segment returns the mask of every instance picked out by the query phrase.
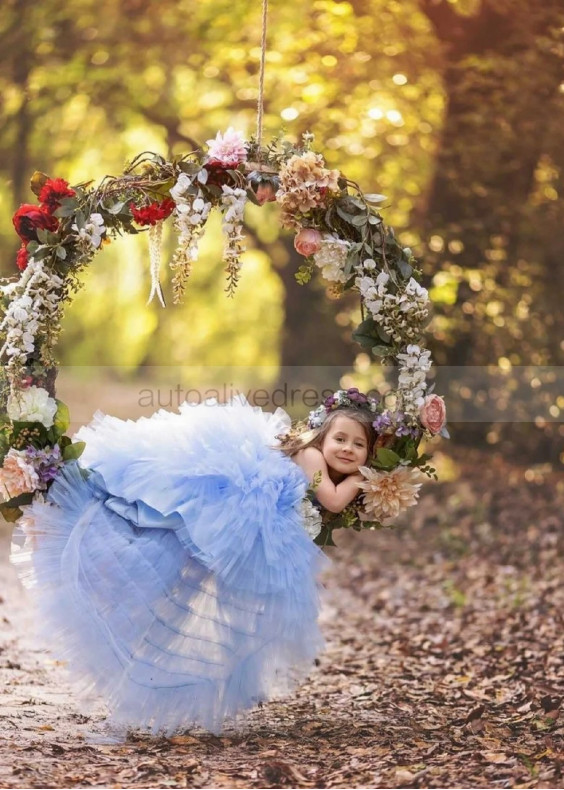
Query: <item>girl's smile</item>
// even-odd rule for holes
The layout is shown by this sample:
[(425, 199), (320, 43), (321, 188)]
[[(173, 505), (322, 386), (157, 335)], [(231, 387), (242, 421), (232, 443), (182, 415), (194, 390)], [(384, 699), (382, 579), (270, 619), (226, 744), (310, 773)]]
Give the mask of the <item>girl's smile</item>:
[(324, 439), (321, 451), (329, 468), (339, 473), (347, 475), (354, 472), (366, 462), (368, 454), (368, 444), (365, 431), (362, 425), (350, 417), (339, 415), (333, 422), (327, 434)]

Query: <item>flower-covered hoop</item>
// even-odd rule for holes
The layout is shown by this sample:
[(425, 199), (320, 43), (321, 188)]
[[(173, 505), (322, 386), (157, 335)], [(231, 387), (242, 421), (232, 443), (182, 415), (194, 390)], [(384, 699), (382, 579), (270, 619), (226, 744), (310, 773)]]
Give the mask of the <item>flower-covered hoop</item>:
[[(35, 173), (30, 186), (40, 202), (21, 206), (14, 216), (14, 225), (22, 243), (15, 262), (22, 275), (1, 285), (4, 315), (0, 325), (0, 355), (4, 364), (3, 415), (0, 425), (0, 488), (5, 497), (0, 507), (6, 517), (17, 518), (36, 492), (45, 491), (60, 465), (78, 457), (83, 447), (65, 435), (69, 424), (67, 408), (54, 398), (55, 349), (65, 305), (81, 285), (79, 275), (104, 245), (117, 236), (148, 230), (151, 283), (150, 297), (165, 303), (159, 277), (163, 223), (171, 216), (178, 240), (171, 262), (173, 302), (182, 301), (191, 270), (198, 257), (198, 246), (213, 208), (221, 211), (227, 295), (233, 295), (240, 277), (244, 244), (243, 219), (246, 203), (278, 202), (282, 227), (295, 231), (295, 250), (306, 258), (295, 275), (300, 285), (308, 282), (317, 267), (335, 295), (351, 289), (359, 293), (364, 318), (354, 333), (355, 339), (375, 356), (400, 367), (393, 409), (379, 405), (375, 410), (379, 434), (396, 437), (394, 447), (379, 447), (375, 463), (387, 473), (402, 465), (433, 473), (417, 450), (421, 437), (444, 433), (444, 402), (427, 388), (426, 375), (431, 367), (430, 352), (422, 347), (423, 330), (429, 318), (429, 298), (410, 248), (403, 246), (377, 210), (385, 196), (365, 193), (338, 170), (326, 168), (324, 157), (311, 149), (313, 135), (305, 134), (299, 146), (276, 139), (264, 146), (230, 129), (208, 141), (208, 148), (169, 160), (150, 152), (136, 156), (120, 177), (107, 177), (95, 188), (89, 182), (71, 186), (64, 180)], [(43, 405), (30, 412), (31, 401)]]

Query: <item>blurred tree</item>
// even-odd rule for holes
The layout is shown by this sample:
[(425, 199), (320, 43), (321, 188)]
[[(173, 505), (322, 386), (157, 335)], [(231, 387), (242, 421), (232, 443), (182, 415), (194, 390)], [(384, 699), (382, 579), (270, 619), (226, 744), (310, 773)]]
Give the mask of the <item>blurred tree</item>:
[[(79, 0), (70, 8), (49, 0), (41, 4), (9, 2), (0, 37), (5, 57), (2, 79), (3, 96), (11, 97), (4, 106), (0, 164), (12, 188), (9, 205), (29, 198), (24, 184), (34, 167), (77, 178), (99, 178), (109, 169), (118, 170), (121, 160), (141, 148), (155, 147), (184, 152), (230, 124), (254, 131), (260, 52), (260, 7), (251, 0), (234, 5), (226, 0), (194, 2), (131, 0), (116, 4), (107, 0)], [(271, 2), (265, 108), (266, 134), (278, 132), (282, 123), (290, 123), (295, 136), (312, 127), (331, 164), (340, 167), (371, 191), (387, 190), (394, 206), (389, 219), (405, 225), (414, 196), (421, 192), (432, 162), (431, 134), (439, 121), (441, 104), (436, 92), (437, 80), (425, 59), (431, 32), (422, 15), (407, 16), (400, 4), (374, 0), (357, 6), (332, 0), (315, 0), (298, 18), (290, 4)], [(311, 364), (317, 360), (348, 364), (354, 356), (349, 330), (335, 324), (334, 318), (343, 308), (327, 301), (321, 285), (303, 290), (292, 280), (296, 257), (288, 238), (273, 257), (284, 286), (281, 292), (287, 321), (281, 348), (283, 364)], [(82, 315), (96, 313), (100, 330), (96, 338), (86, 331), (80, 339), (79, 321), (68, 322), (73, 350), (63, 336), (60, 346), (63, 358), (85, 352), (85, 359), (104, 358), (105, 328), (117, 318), (109, 300), (101, 300)], [(144, 333), (147, 363), (162, 353), (165, 326)], [(100, 274), (100, 291), (116, 286), (115, 276)], [(280, 234), (277, 228), (267, 242), (254, 241), (267, 250)], [(9, 156), (10, 149), (17, 150), (17, 163)], [(96, 271), (90, 275), (90, 289), (97, 278)], [(9, 234), (7, 216), (2, 229)]]
[[(420, 0), (420, 6), (432, 23), (442, 50), (446, 108), (435, 172), (425, 203), (419, 205), (419, 215), (429, 242), (426, 264), (429, 274), (435, 271), (433, 294), (439, 310), (435, 320), (434, 353), (440, 363), (454, 365), (554, 365), (561, 359), (564, 317), (559, 304), (564, 281), (562, 235), (557, 229), (564, 219), (561, 129), (564, 122), (564, 6), (560, 0), (548, 0), (540, 5), (521, 0), (487, 0), (466, 4), (436, 0)], [(543, 426), (547, 441), (540, 444), (556, 458), (563, 441), (559, 425)], [(492, 431), (486, 425), (490, 442), (497, 442), (518, 429), (514, 425)], [(529, 419), (543, 411), (540, 402), (529, 413)], [(465, 426), (471, 438), (476, 439), (476, 426)]]

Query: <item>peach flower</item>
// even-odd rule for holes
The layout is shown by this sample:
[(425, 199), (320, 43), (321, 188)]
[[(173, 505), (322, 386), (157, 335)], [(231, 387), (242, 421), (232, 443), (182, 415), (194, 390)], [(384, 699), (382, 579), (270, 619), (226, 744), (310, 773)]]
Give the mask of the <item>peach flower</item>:
[(430, 433), (434, 435), (440, 433), (446, 422), (446, 408), (443, 398), (435, 394), (431, 394), (425, 398), (424, 402), (420, 410), (420, 420), (422, 425), (429, 430)]
[(35, 491), (39, 485), (39, 478), (34, 468), (28, 463), (24, 452), (16, 450), (12, 448), (5, 456), (3, 465), (0, 469), (0, 494), (3, 494), (7, 500), (25, 493), (31, 493)]
[(256, 197), (259, 203), (262, 205), (267, 202), (272, 202), (276, 201), (276, 190), (271, 182), (263, 182), (258, 185), (256, 189)]
[(319, 251), (321, 247), (321, 233), (314, 229), (310, 229), (306, 228), (299, 231), (294, 240), (294, 247), (299, 254), (305, 257), (311, 256)]
[(371, 520), (378, 521), (384, 525), (390, 524), (408, 507), (415, 505), (417, 501), (421, 484), (413, 481), (420, 475), (418, 471), (409, 467), (399, 466), (391, 471), (381, 471), (363, 466), (358, 469), (366, 479), (358, 484), (360, 489), (364, 492), (364, 512), (361, 516), (361, 520)]

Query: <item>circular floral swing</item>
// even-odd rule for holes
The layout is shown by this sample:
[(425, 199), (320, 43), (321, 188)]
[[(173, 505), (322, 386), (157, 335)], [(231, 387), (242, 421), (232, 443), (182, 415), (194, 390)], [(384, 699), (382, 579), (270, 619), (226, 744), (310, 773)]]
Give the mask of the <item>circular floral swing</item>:
[(227, 295), (233, 296), (241, 273), (241, 254), (244, 250), (243, 218), (245, 203), (278, 202), (282, 226), (296, 232), (294, 245), (304, 259), (295, 276), (300, 284), (308, 283), (316, 266), (336, 294), (351, 289), (360, 294), (363, 319), (353, 337), (372, 354), (399, 367), (398, 387), (380, 399), (369, 399), (355, 389), (337, 391), (292, 430), (292, 434), (320, 426), (330, 410), (347, 404), (371, 410), (378, 438), (374, 454), (363, 468), (366, 479), (358, 498), (341, 513), (319, 515), (310, 508), (317, 543), (332, 544), (331, 531), (337, 527), (374, 528), (390, 525), (402, 509), (416, 503), (420, 483), (414, 481), (420, 471), (435, 477), (428, 455), (418, 452), (421, 438), (446, 433), (444, 401), (427, 387), (426, 374), (431, 366), (430, 352), (423, 348), (422, 335), (429, 316), (429, 298), (410, 248), (403, 247), (376, 208), (384, 196), (366, 193), (337, 170), (327, 169), (323, 156), (311, 149), (312, 135), (306, 134), (299, 146), (276, 140), (265, 146), (230, 129), (207, 142), (209, 147), (168, 161), (153, 153), (138, 154), (120, 177), (106, 177), (96, 188), (84, 183), (71, 186), (64, 180), (35, 173), (30, 184), (40, 203), (22, 205), (13, 216), (14, 225), (22, 243), (16, 259), (21, 276), (1, 286), (4, 315), (0, 328), (5, 376), (0, 434), (0, 486), (3, 499), (0, 509), (7, 520), (16, 520), (34, 497), (43, 495), (61, 467), (79, 457), (84, 445), (65, 435), (70, 421), (67, 406), (53, 396), (56, 367), (54, 352), (65, 304), (80, 287), (79, 275), (111, 237), (148, 228), (152, 299), (155, 295), (165, 305), (159, 277), (163, 223), (171, 216), (179, 241), (171, 262), (173, 300), (180, 303), (211, 210), (217, 208), (222, 216)]
[(95, 188), (88, 182), (71, 186), (63, 179), (35, 173), (30, 185), (40, 204), (23, 204), (14, 215), (14, 225), (22, 243), (16, 259), (22, 276), (1, 286), (3, 318), (0, 324), (0, 357), (4, 364), (0, 424), (0, 510), (7, 520), (16, 521), (35, 497), (43, 496), (62, 466), (79, 458), (84, 446), (66, 435), (70, 421), (67, 407), (55, 397), (56, 362), (54, 352), (65, 304), (80, 287), (79, 275), (105, 243), (122, 233), (133, 234), (148, 228), (151, 281), (150, 297), (165, 303), (159, 280), (163, 223), (172, 216), (179, 243), (171, 261), (173, 302), (181, 302), (211, 209), (217, 208), (222, 216), (227, 295), (233, 296), (239, 279), (244, 248), (243, 215), (247, 200), (259, 205), (275, 200), (280, 206), (280, 225), (295, 232), (295, 248), (305, 259), (295, 275), (300, 284), (308, 283), (316, 266), (337, 295), (349, 289), (359, 292), (363, 319), (352, 336), (373, 355), (399, 367), (398, 387), (379, 399), (371, 399), (354, 388), (337, 391), (289, 432), (289, 441), (305, 430), (318, 428), (332, 409), (345, 405), (370, 410), (378, 437), (374, 453), (362, 470), (365, 480), (356, 499), (339, 514), (321, 513), (313, 505), (314, 489), (304, 504), (306, 526), (319, 545), (332, 545), (333, 528), (373, 529), (391, 525), (400, 512), (416, 502), (420, 483), (414, 481), (420, 472), (437, 477), (427, 455), (419, 451), (420, 441), (438, 434), (447, 436), (444, 401), (427, 386), (426, 375), (431, 367), (430, 352), (423, 347), (423, 331), (429, 317), (429, 298), (410, 248), (402, 246), (376, 208), (385, 198), (380, 194), (367, 194), (337, 170), (326, 168), (323, 156), (312, 149), (313, 135), (306, 133), (297, 145), (277, 139), (263, 146), (262, 130), (268, 1), (263, 0), (261, 53), (256, 136), (248, 141), (231, 128), (208, 141), (208, 148), (168, 160), (147, 151), (135, 157), (120, 177), (107, 177)]

